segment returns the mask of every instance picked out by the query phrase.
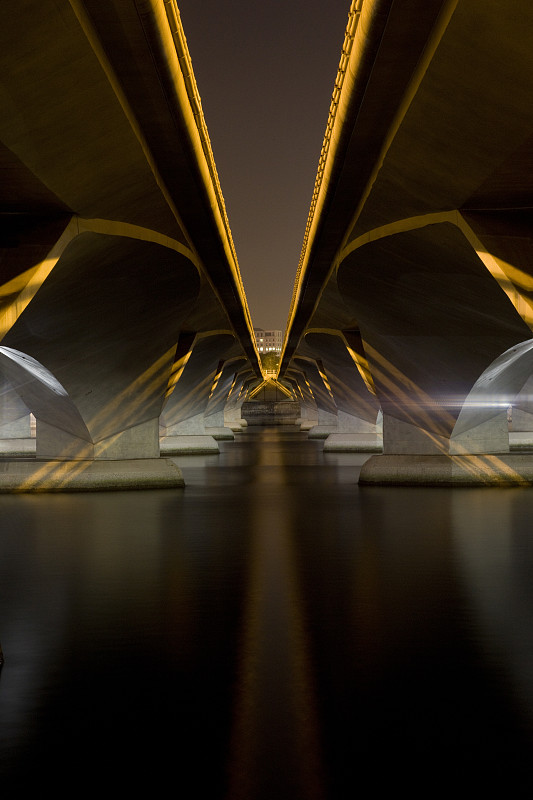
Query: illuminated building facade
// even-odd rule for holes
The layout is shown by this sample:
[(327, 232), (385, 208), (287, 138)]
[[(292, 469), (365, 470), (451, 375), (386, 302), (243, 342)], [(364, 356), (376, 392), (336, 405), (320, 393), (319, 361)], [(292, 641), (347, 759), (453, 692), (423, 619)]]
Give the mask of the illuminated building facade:
[(281, 353), (283, 338), (283, 332), (280, 330), (266, 330), (259, 328), (254, 328), (254, 333), (259, 354), (273, 352), (279, 355)]

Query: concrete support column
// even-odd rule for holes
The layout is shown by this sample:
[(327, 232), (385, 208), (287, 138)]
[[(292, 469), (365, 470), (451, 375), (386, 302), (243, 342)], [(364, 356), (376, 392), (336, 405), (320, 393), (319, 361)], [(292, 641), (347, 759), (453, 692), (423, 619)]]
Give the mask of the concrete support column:
[(336, 432), (338, 427), (338, 414), (319, 408), (317, 410), (317, 424), (309, 429), (308, 437), (312, 439), (325, 439), (332, 433)]
[(509, 445), (511, 450), (533, 449), (533, 411), (527, 411), (522, 408), (517, 408), (513, 405), (511, 416), (511, 420), (509, 434)]
[(160, 427), (160, 447), (161, 455), (198, 454), (217, 454), (220, 450), (217, 442), (211, 434), (206, 431), (205, 420), (203, 413), (201, 413), (165, 427)]
[(80, 460), (87, 459), (110, 460), (159, 458), (159, 426), (158, 419), (153, 419), (127, 429), (96, 442), (90, 442), (37, 418), (36, 433), (36, 456), (38, 460)]
[(32, 434), (32, 423), (30, 410), (17, 393), (9, 380), (0, 377), (0, 453), (9, 456), (34, 454), (35, 450), (35, 438)]
[(238, 404), (234, 405), (230, 408), (227, 408), (224, 413), (224, 427), (228, 428), (235, 433), (243, 430), (247, 426), (247, 422), (241, 417), (241, 412), (243, 401), (240, 401)]
[(497, 453), (509, 453), (508, 427), (506, 410), (502, 408), (502, 412), (492, 418), (462, 432), (454, 434), (449, 438), (413, 425), (386, 414), (383, 418), (383, 454), (408, 455), (459, 455)]
[(513, 455), (509, 453), (507, 412), (504, 407), (500, 412), (476, 425), (462, 430), (459, 425), (450, 438), (423, 429), (385, 414), (383, 422), (383, 454), (371, 457), (361, 468), (360, 483), (364, 485), (382, 484), (408, 485), (530, 485), (533, 474), (530, 456)]
[(234, 440), (233, 430), (225, 425), (225, 413), (223, 409), (205, 416), (205, 422), (206, 432), (213, 436), (214, 440)]
[(450, 439), (449, 453), (453, 455), (472, 454), (472, 455), (483, 454), (509, 453), (509, 435), (507, 413), (507, 409), (503, 407), (498, 414), (487, 420), (483, 421), (479, 424), (464, 431), (453, 433)]
[(236, 380), (228, 398), (224, 411), (224, 426), (234, 432), (241, 432), (247, 425), (247, 421), (242, 418), (242, 407), (245, 397), (245, 393), (243, 390), (244, 379), (242, 377)]
[(338, 421), (337, 432), (329, 434), (324, 443), (324, 452), (381, 452), (383, 448), (383, 439), (381, 415), (379, 422), (373, 423), (339, 410), (337, 417)]
[(300, 430), (307, 431), (309, 430), (318, 424), (318, 411), (316, 407), (300, 399), (300, 416), (296, 423), (299, 424)]
[(512, 450), (533, 449), (533, 378), (530, 377), (512, 402), (511, 419), (509, 427), (509, 443)]
[(0, 439), (13, 439), (32, 438), (31, 423), (31, 414), (28, 410), (24, 416), (6, 423), (0, 423)]

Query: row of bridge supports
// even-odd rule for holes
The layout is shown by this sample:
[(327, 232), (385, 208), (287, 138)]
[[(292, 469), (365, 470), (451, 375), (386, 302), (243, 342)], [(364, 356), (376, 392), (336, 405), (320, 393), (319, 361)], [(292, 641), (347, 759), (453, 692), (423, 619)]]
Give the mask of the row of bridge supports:
[(259, 357), (203, 112), (177, 4), (155, 0), (140, 3), (111, 0), (107, 3), (27, 0), (3, 18), (0, 53), (3, 76), (1, 98), (5, 113), (0, 117), (0, 166), (3, 174), (0, 217), (0, 435), (4, 456), (0, 463), (0, 491), (136, 488), (184, 485), (182, 475), (170, 455), (181, 451), (216, 450), (218, 438), (231, 435), (238, 420), (240, 396), (249, 379), (261, 379)]
[(26, 219), (4, 261), (6, 271), (13, 261), (14, 280), (5, 284), (0, 319), (3, 328), (0, 346), (0, 451), (5, 458), (0, 469), (0, 491), (18, 491), (161, 487), (183, 485), (182, 473), (168, 457), (183, 452), (218, 452), (217, 439), (231, 437), (239, 421), (246, 384), (258, 375), (210, 283), (198, 268), (193, 251), (176, 241), (144, 228), (101, 220), (82, 220), (74, 216), (46, 225)]
[(184, 485), (181, 471), (172, 460), (173, 456), (188, 454), (215, 454), (219, 452), (219, 440), (231, 440), (247, 426), (240, 413), (245, 395), (243, 391), (244, 377), (231, 373), (229, 364), (226, 371), (231, 376), (231, 387), (226, 397), (213, 386), (203, 399), (198, 392), (195, 396), (197, 409), (204, 409), (194, 415), (180, 419), (176, 406), (184, 400), (181, 391), (171, 395), (160, 417), (123, 430), (106, 439), (92, 443), (34, 416), (9, 381), (3, 376), (0, 387), (0, 491), (16, 492), (160, 488), (171, 488)]
[[(532, 4), (519, 0), (511, 14), (499, 4), (453, 0), (435, 3), (413, 0), (407, 10), (391, 0), (366, 0), (352, 5), (297, 276), (279, 378), (316, 386), (316, 404), (326, 412), (343, 411), (373, 425), (381, 414), (383, 452), (371, 456), (362, 467), (360, 483), (518, 485), (533, 483), (533, 457), (525, 453), (530, 425), (533, 330), (532, 192), (533, 110), (527, 99), (533, 90), (533, 60), (523, 26), (533, 20)], [(514, 451), (519, 441), (524, 452)]]

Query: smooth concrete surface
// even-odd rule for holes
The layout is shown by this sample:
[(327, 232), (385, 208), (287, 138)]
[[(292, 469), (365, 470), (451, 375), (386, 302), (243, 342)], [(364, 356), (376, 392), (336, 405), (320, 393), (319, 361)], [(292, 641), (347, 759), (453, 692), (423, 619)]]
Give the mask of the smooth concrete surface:
[(151, 459), (159, 457), (159, 423), (156, 417), (95, 442), (91, 442), (79, 437), (74, 436), (66, 430), (50, 425), (43, 420), (37, 419), (36, 432), (36, 456), (42, 460), (61, 460), (90, 459), (119, 461), (127, 459)]
[(243, 419), (236, 419), (236, 420), (228, 422), (225, 427), (227, 427), (234, 432), (240, 432), (244, 430), (248, 425), (247, 420)]
[(219, 452), (219, 447), (215, 438), (211, 435), (180, 435), (178, 436), (167, 436), (162, 438), (160, 442), (160, 450), (162, 456), (168, 455), (187, 454), (207, 454)]
[(511, 431), (509, 434), (509, 446), (511, 451), (524, 449), (525, 450), (533, 450), (533, 431)]
[(360, 485), (393, 486), (447, 486), (456, 487), (489, 486), (494, 487), (533, 486), (533, 454), (494, 454), (459, 456), (441, 455), (374, 455), (362, 466), (359, 481)]
[(299, 424), (299, 429), (303, 431), (308, 431), (317, 425), (316, 420), (301, 418), (297, 422), (298, 426)]
[(26, 456), (31, 456), (35, 455), (36, 449), (36, 441), (35, 437), (26, 437), (22, 438), (0, 438), (0, 457), (5, 456), (9, 457)]
[(211, 427), (206, 425), (205, 431), (217, 441), (222, 440), (232, 441), (234, 438), (234, 432), (231, 428), (223, 426), (215, 426)]
[(533, 129), (533, 107), (527, 101), (533, 87), (533, 58), (527, 32), (533, 19), (532, 3), (516, 0), (512, 14), (500, 3), (413, 1), (409, 6), (389, 0), (371, 0), (349, 10), (353, 14), (338, 75), (339, 98), (331, 107), (329, 120), (280, 363), (281, 380), (298, 369), (327, 406), (329, 394), (345, 412), (354, 407), (354, 367), (369, 391), (368, 404), (379, 403), (385, 417), (384, 453), (405, 456), (400, 478), (411, 480), (411, 464), (420, 464), (419, 454), (431, 455), (435, 480), (462, 479), (458, 460), (435, 460), (442, 454), (457, 456), (472, 453), (466, 475), (485, 482), (485, 469), (474, 468), (500, 453), (501, 469), (488, 470), (492, 480), (507, 482), (515, 467), (505, 457), (509, 450), (506, 409), (520, 391), (519, 407), (528, 412), (530, 391), (521, 389), (533, 369), (521, 359), (530, 357), (533, 325), (531, 310), (531, 171), (529, 167)]
[(336, 432), (336, 426), (326, 425), (315, 425), (308, 429), (308, 438), (313, 439), (327, 439), (329, 435)]
[(324, 452), (382, 452), (383, 448), (383, 444), (382, 437), (377, 434), (365, 433), (330, 433), (325, 440), (323, 448)]
[(74, 462), (25, 460), (0, 461), (0, 493), (69, 492), (157, 489), (173, 489), (185, 486), (181, 470), (171, 459), (160, 458), (156, 459), (130, 459), (118, 461), (78, 461)]

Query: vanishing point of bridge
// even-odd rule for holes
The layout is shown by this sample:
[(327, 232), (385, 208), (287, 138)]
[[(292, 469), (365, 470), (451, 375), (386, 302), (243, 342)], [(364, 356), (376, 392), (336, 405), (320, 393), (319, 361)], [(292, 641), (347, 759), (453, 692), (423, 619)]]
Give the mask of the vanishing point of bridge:
[(20, 491), (184, 485), (173, 453), (218, 451), (217, 439), (237, 437), (244, 424), (240, 408), (251, 395), (278, 391), (299, 404), (298, 426), (324, 441), (324, 448), (373, 452), (360, 473), (363, 483), (532, 483), (533, 463), (525, 449), (533, 439), (533, 371), (532, 304), (533, 60), (528, 33), (533, 23), (533, 6), (526, 0), (505, 7), (493, 0), (356, 0), (352, 2), (302, 250), (277, 380), (263, 374), (177, 3), (165, 0), (23, 0), (2, 17), (2, 114), (0, 121), (2, 254), (0, 308), (0, 438), (7, 456), (1, 465), (0, 491)]

